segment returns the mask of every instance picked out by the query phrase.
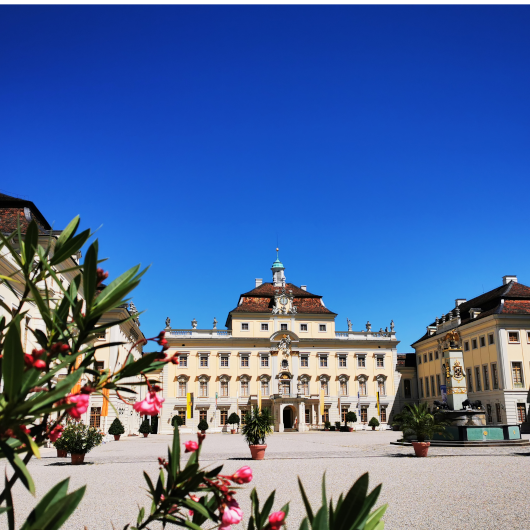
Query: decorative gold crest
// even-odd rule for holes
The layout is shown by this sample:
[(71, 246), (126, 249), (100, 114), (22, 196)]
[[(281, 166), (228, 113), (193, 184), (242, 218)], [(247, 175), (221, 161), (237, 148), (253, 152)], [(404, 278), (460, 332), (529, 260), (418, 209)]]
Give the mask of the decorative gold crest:
[(456, 360), (453, 366), (453, 378), (457, 381), (461, 381), (465, 376), (464, 370), (463, 369), (458, 360)]

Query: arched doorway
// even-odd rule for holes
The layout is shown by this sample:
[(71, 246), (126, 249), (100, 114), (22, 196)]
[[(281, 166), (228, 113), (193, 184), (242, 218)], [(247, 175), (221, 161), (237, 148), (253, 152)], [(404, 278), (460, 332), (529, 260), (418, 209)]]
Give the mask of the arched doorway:
[(293, 415), (291, 407), (285, 407), (283, 411), (283, 419), (284, 429), (291, 429), (293, 426)]

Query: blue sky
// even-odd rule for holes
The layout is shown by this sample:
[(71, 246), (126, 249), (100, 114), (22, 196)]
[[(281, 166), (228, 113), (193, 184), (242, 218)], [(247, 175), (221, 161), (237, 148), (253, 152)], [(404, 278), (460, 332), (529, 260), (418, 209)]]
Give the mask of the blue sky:
[(530, 8), (526, 6), (0, 6), (0, 160), (0, 191), (32, 200), (58, 229), (79, 213), (85, 226), (102, 227), (98, 235), (111, 277), (137, 263), (152, 266), (134, 296), (146, 335), (156, 334), (170, 315), (173, 327), (186, 328), (195, 317), (201, 328), (209, 328), (214, 317), (222, 324), (242, 293), (252, 288), (256, 277), (269, 281), (278, 237), (287, 280), (324, 296), (327, 307), (338, 313), (337, 329), (346, 329), (347, 316), (358, 330), (369, 320), (377, 330), (394, 319), (402, 353), (407, 351), (434, 318), (454, 308), (454, 298), (470, 298), (499, 285), (503, 274), (517, 274), (521, 282), (529, 284), (528, 206), (530, 154)]

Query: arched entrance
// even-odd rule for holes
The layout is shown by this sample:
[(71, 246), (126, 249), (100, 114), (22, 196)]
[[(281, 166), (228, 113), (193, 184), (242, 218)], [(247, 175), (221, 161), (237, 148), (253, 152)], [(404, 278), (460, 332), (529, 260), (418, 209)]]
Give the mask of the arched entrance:
[(291, 429), (293, 426), (293, 413), (291, 407), (285, 407), (283, 411), (283, 421), (284, 429)]

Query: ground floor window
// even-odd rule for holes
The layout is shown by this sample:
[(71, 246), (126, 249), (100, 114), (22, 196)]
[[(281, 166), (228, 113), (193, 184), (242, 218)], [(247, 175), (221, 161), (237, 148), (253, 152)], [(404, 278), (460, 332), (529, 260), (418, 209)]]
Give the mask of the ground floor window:
[(207, 410), (200, 410), (199, 413), (199, 421), (207, 421)]
[(522, 422), (526, 422), (526, 408), (525, 403), (517, 403), (517, 413), (518, 421), (522, 423)]
[(501, 423), (502, 422), (501, 407), (500, 403), (497, 403), (495, 404), (496, 412), (497, 423)]
[(101, 411), (101, 407), (91, 407), (90, 414), (90, 427), (98, 428), (100, 427)]
[(387, 407), (385, 406), (381, 406), (380, 409), (381, 422), (387, 423)]
[(247, 409), (241, 409), (241, 415), (240, 413), (241, 419), (241, 425), (245, 425), (246, 423), (246, 417), (249, 412), (249, 410)]
[(327, 409), (324, 409), (324, 413), (322, 417), (322, 419), (323, 423), (328, 422), (329, 422), (329, 409), (325, 408)]
[(310, 424), (311, 423), (310, 416), (310, 410), (306, 409), (305, 412), (305, 422), (306, 424)]
[(223, 426), (227, 425), (228, 411), (226, 410), (221, 410), (220, 413), (220, 422), (221, 426)]
[(346, 416), (348, 412), (348, 407), (342, 407), (341, 410), (341, 419), (342, 423), (346, 424)]
[(487, 414), (487, 423), (493, 423), (492, 407), (491, 404), (487, 404), (486, 406)]
[(179, 410), (178, 413), (179, 416), (183, 422), (183, 425), (187, 424), (186, 423), (186, 410)]
[(369, 420), (367, 420), (368, 412), (368, 406), (361, 406), (361, 422), (365, 423)]

